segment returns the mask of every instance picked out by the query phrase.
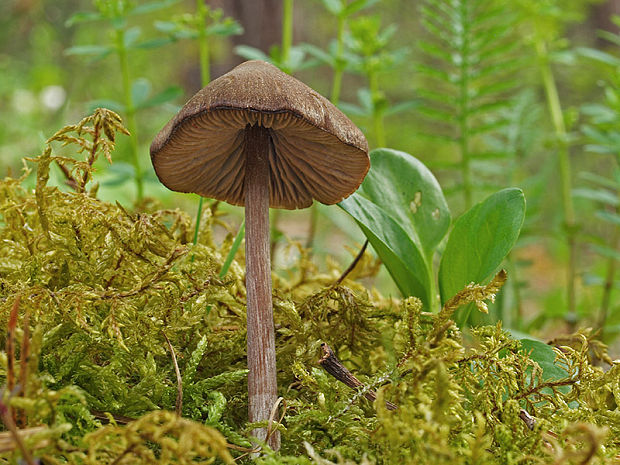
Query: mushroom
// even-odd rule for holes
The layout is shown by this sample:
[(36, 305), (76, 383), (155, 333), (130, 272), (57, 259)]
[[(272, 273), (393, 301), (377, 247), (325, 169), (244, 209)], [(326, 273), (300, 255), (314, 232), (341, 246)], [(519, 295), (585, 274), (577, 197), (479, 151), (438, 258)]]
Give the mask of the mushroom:
[[(246, 237), (247, 347), (249, 408), (249, 422), (267, 421), (277, 400), (275, 347), (270, 266), (269, 208), (299, 209), (309, 207), (314, 199), (325, 204), (334, 204), (353, 193), (360, 185), (369, 168), (368, 145), (363, 133), (339, 110), (325, 98), (301, 82), (268, 63), (260, 61), (247, 61), (215, 80), (192, 97), (172, 120), (157, 134), (150, 148), (152, 163), (161, 182), (171, 190), (194, 193), (245, 207)], [(279, 448), (280, 437), (276, 432), (267, 439), (274, 451)], [(253, 433), (261, 440), (266, 440), (267, 428), (260, 428)]]

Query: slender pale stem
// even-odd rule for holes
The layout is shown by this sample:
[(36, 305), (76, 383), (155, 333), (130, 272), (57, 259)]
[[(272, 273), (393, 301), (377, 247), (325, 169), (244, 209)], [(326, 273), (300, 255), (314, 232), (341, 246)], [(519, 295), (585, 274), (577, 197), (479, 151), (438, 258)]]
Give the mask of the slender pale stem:
[[(265, 421), (269, 419), (271, 411), (277, 400), (277, 390), (274, 323), (273, 319), (270, 257), (269, 198), (269, 133), (267, 129), (259, 126), (247, 126), (245, 137), (245, 153), (246, 157), (245, 180), (246, 264), (247, 314), (247, 350), (248, 368), (249, 422)], [(280, 439), (277, 430), (269, 439), (269, 445), (276, 451), (279, 447)], [(266, 440), (267, 428), (261, 428), (254, 431), (254, 435), (261, 440)]]
[(548, 106), (558, 143), (559, 172), (561, 185), (562, 206), (566, 233), (566, 238), (569, 256), (569, 261), (567, 271), (567, 312), (565, 316), (567, 322), (574, 324), (576, 317), (576, 222), (571, 190), (572, 192), (572, 184), (571, 165), (567, 141), (567, 136), (562, 109), (554, 77), (550, 65), (545, 40), (538, 38), (535, 44), (539, 65)]
[(292, 45), (293, 27), (293, 0), (284, 0), (283, 4), (282, 27), (281, 61), (281, 64), (286, 68), (286, 72), (292, 72), (289, 68), (290, 50)]
[(344, 41), (345, 19), (342, 15), (338, 17), (337, 44), (336, 60), (334, 70), (334, 74), (332, 83), (331, 96), (330, 100), (335, 105), (337, 105), (339, 101), (343, 74), (343, 65), (342, 61), (344, 50)]
[[(610, 257), (607, 261), (605, 278), (598, 319), (598, 325), (600, 329), (600, 336), (603, 336), (611, 302), (611, 296), (614, 291), (614, 286), (616, 271), (616, 265), (617, 261), (614, 257)], [(610, 239), (610, 244), (614, 250), (620, 250), (620, 227), (614, 225), (614, 230)], [(620, 215), (620, 208), (616, 208), (615, 212)]]
[[(287, 73), (291, 73), (293, 70), (289, 68), (290, 54), (290, 50), (292, 46), (293, 36), (293, 0), (283, 0), (282, 25), (280, 67)], [(279, 210), (276, 210), (272, 219), (272, 236), (275, 236), (275, 232), (277, 231), (279, 219)], [(270, 244), (271, 258), (275, 257), (277, 239)]]
[(460, 8), (461, 21), (465, 29), (462, 34), (462, 39), (460, 53), (461, 58), (460, 69), (459, 104), (458, 125), (459, 123), (459, 138), (458, 140), (461, 157), (461, 167), (464, 202), (465, 210), (469, 210), (472, 205), (473, 188), (472, 184), (470, 160), (468, 120), (469, 116), (469, 64), (468, 60), (469, 54), (469, 29), (467, 5), (464, 1)]
[[(330, 101), (335, 105), (338, 105), (341, 89), (344, 70), (343, 58), (344, 50), (345, 15), (338, 15), (337, 38), (337, 47), (332, 84)], [(310, 211), (310, 220), (308, 236), (306, 242), (306, 248), (312, 249), (315, 240), (319, 215), (317, 204), (312, 204)]]
[(140, 202), (143, 197), (143, 180), (142, 172), (139, 160), (136, 117), (136, 112), (131, 92), (131, 86), (126, 44), (125, 43), (125, 31), (122, 29), (116, 29), (116, 46), (121, 72), (124, 97), (124, 102), (127, 119), (127, 127), (130, 133), (130, 143), (132, 160), (135, 172), (135, 180), (137, 192), (137, 201)]
[(203, 87), (207, 85), (210, 81), (210, 54), (209, 45), (206, 28), (207, 14), (207, 7), (204, 0), (196, 0), (196, 5), (197, 15), (199, 19), (198, 24), (198, 34), (199, 54), (201, 77), (201, 82)]
[[(210, 82), (210, 76), (209, 47), (208, 38), (206, 32), (207, 8), (204, 0), (196, 0), (196, 5), (197, 15), (199, 19), (198, 26), (199, 62), (200, 60), (201, 82), (203, 88)], [(195, 229), (194, 233), (193, 244), (196, 245), (198, 240), (198, 235), (201, 219), (204, 201), (202, 195), (199, 200), (195, 224)]]
[(379, 87), (379, 82), (377, 73), (374, 71), (368, 71), (368, 77), (369, 85), (373, 102), (373, 112), (372, 116), (375, 135), (375, 141), (378, 147), (382, 147), (386, 146), (385, 134), (383, 116), (383, 110), (376, 107), (381, 98)]

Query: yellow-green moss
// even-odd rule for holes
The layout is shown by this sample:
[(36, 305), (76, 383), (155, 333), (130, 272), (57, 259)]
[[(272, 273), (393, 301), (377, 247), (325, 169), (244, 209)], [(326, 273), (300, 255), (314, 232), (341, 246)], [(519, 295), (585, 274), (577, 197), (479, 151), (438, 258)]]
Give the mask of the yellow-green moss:
[[(333, 263), (329, 273), (319, 274), (302, 247), (295, 267), (277, 272), (274, 294), (279, 391), (283, 399), (282, 452), (250, 460), (246, 411), (245, 298), (242, 252), (223, 279), (218, 275), (233, 238), (216, 245), (210, 232), (218, 218), (215, 206), (205, 211), (199, 243), (191, 246), (191, 219), (184, 211), (149, 208), (134, 211), (96, 199), (91, 169), (99, 153), (110, 155), (120, 123), (111, 112), (100, 110), (91, 117), (54, 135), (41, 157), (31, 160), (38, 173), (35, 193), (24, 190), (21, 178), (0, 180), (0, 303), (1, 347), (11, 342), (16, 348), (0, 354), (0, 377), (10, 389), (3, 391), (0, 408), (8, 442), (12, 440), (11, 426), (24, 429), (23, 448), (46, 464), (232, 463), (232, 457), (264, 464), (436, 464), (613, 463), (620, 451), (620, 365), (597, 367), (588, 359), (591, 340), (585, 332), (572, 339), (575, 343), (557, 349), (556, 376), (552, 378), (500, 325), (473, 329), (467, 346), (450, 317), (458, 306), (471, 301), (482, 309), (504, 281), (502, 274), (488, 286), (469, 286), (436, 315), (423, 312), (418, 299), (386, 300), (351, 279), (335, 287), (339, 272)], [(327, 342), (356, 377), (379, 394), (375, 405), (329, 376), (318, 364), (320, 342)], [(49, 170), (61, 163), (74, 192), (64, 192), (48, 184)], [(177, 404), (177, 381), (170, 345), (176, 354), (183, 386), (182, 419), (173, 413)], [(15, 442), (0, 454), (0, 463), (16, 463), (24, 451)], [(371, 275), (377, 271), (377, 263), (366, 255), (351, 278)], [(54, 140), (76, 148), (76, 160), (54, 156)], [(522, 418), (522, 408), (536, 420), (531, 430)], [(397, 411), (386, 410), (384, 400), (398, 404)]]

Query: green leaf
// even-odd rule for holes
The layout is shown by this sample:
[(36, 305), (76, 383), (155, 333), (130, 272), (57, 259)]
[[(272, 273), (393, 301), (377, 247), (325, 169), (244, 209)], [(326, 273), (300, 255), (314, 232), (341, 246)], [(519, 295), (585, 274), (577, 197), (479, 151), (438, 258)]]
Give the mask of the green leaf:
[(522, 350), (529, 355), (531, 359), (538, 363), (543, 371), (543, 379), (546, 381), (563, 379), (567, 377), (568, 373), (562, 368), (555, 364), (556, 354), (552, 347), (542, 342), (532, 339), (525, 338), (520, 339)]
[(620, 189), (620, 185), (616, 183), (613, 179), (602, 176), (594, 173), (586, 172), (582, 172), (578, 174), (579, 178), (592, 183), (596, 184), (601, 187), (606, 188), (612, 190)]
[(240, 226), (232, 245), (219, 273), (219, 278), (224, 278), (228, 271), (245, 235), (245, 221), (243, 221)]
[[(473, 207), (458, 218), (455, 222), (441, 260), (439, 275), (439, 283), (441, 302), (444, 303), (470, 283), (482, 283), (496, 271), (517, 240), (525, 215), (525, 200), (522, 190), (515, 188), (510, 188), (499, 191)], [(465, 321), (468, 313), (461, 310), (461, 323)]]
[(341, 10), (340, 14), (345, 17), (350, 16), (360, 11), (369, 7), (378, 2), (378, 0), (354, 0)]
[(135, 170), (134, 166), (128, 163), (124, 162), (114, 162), (106, 171), (106, 179), (100, 184), (102, 185), (110, 187), (122, 185), (129, 181), (133, 181), (135, 174)]
[(450, 222), (450, 214), (440, 186), (430, 171), (419, 161), (409, 154), (389, 149), (377, 149), (370, 152), (371, 168), (358, 192), (338, 204), (356, 220), (382, 260), (404, 296), (418, 296), (429, 308), (432, 304), (434, 292), (433, 287), (432, 259), (435, 249), (447, 232)]
[(424, 251), (427, 258), (431, 257), (435, 249), (448, 230), (450, 223), (450, 213), (441, 189), (436, 179), (426, 166), (410, 154), (390, 149), (375, 149), (370, 154), (372, 167), (361, 186), (358, 193), (379, 206), (405, 230), (420, 249)]
[(618, 46), (620, 46), (620, 35), (608, 31), (600, 30), (596, 32), (598, 32), (598, 36)]
[(161, 92), (145, 100), (140, 104), (136, 105), (136, 109), (142, 109), (149, 108), (163, 104), (173, 100), (183, 95), (183, 89), (178, 86), (170, 86)]
[(614, 67), (615, 68), (620, 66), (620, 59), (610, 54), (600, 50), (589, 48), (581, 47), (577, 49), (580, 55), (594, 60)]
[(158, 38), (150, 39), (136, 44), (132, 47), (135, 49), (152, 49), (161, 47), (169, 44), (175, 41), (176, 38), (168, 37), (160, 37)]
[(613, 259), (619, 261), (620, 261), (620, 251), (617, 250), (613, 248), (603, 245), (592, 245), (592, 249), (599, 254), (607, 258)]
[(311, 44), (302, 44), (301, 46), (305, 52), (314, 57), (323, 63), (328, 65), (331, 67), (335, 67), (336, 62), (336, 58), (330, 54), (323, 50)]
[(616, 194), (604, 189), (576, 188), (572, 190), (572, 195), (575, 197), (584, 199), (591, 200), (615, 207), (620, 206), (620, 200)]
[(390, 217), (378, 206), (356, 193), (340, 202), (339, 206), (352, 216), (356, 221), (387, 269), (403, 296), (418, 296), (427, 307), (431, 307), (431, 278), (432, 274), (428, 264), (425, 260), (422, 252), (409, 237), (407, 233), (395, 220)]
[(123, 44), (125, 48), (130, 49), (136, 44), (137, 40), (141, 34), (141, 28), (136, 26), (129, 29), (125, 31)]
[(68, 48), (64, 51), (65, 55), (100, 55), (104, 56), (112, 52), (113, 48), (109, 46), (103, 45), (83, 45), (81, 46), (76, 46)]
[(217, 23), (207, 27), (206, 30), (207, 36), (225, 36), (238, 35), (243, 34), (244, 30), (242, 26), (238, 22), (234, 21), (229, 22)]
[(343, 1), (341, 0), (320, 0), (323, 5), (329, 12), (335, 16), (339, 16), (342, 11), (344, 8)]
[(597, 217), (605, 221), (613, 224), (619, 227), (620, 227), (620, 214), (611, 212), (609, 211), (597, 211), (596, 214)]
[(114, 100), (106, 99), (98, 99), (87, 102), (88, 111), (92, 113), (96, 108), (106, 108), (110, 110), (114, 111), (118, 113), (123, 113), (125, 110), (125, 106), (120, 102)]
[(234, 52), (238, 55), (249, 60), (260, 60), (268, 62), (271, 62), (271, 58), (262, 51), (256, 48), (248, 46), (243, 45), (239, 45), (234, 48)]
[(408, 101), (404, 101), (394, 105), (389, 106), (386, 110), (384, 114), (386, 116), (394, 115), (403, 112), (416, 108), (420, 106), (420, 101), (414, 100), (410, 100)]
[(339, 102), (338, 105), (339, 109), (348, 115), (351, 116), (367, 117), (370, 114), (366, 110), (357, 105), (345, 102)]
[(70, 27), (76, 24), (87, 22), (102, 20), (105, 17), (99, 12), (78, 12), (73, 15), (68, 19), (66, 20), (65, 25), (66, 27)]
[(179, 0), (162, 0), (160, 1), (156, 1), (144, 3), (137, 6), (130, 11), (130, 15), (137, 15), (144, 14), (156, 11), (167, 7), (179, 2)]
[(167, 34), (174, 34), (179, 28), (180, 27), (178, 23), (174, 21), (156, 21), (155, 20), (154, 25), (156, 29)]
[(141, 103), (145, 101), (150, 93), (152, 88), (151, 84), (149, 80), (144, 78), (139, 78), (132, 82), (131, 89), (131, 93), (132, 101), (135, 107), (139, 107)]

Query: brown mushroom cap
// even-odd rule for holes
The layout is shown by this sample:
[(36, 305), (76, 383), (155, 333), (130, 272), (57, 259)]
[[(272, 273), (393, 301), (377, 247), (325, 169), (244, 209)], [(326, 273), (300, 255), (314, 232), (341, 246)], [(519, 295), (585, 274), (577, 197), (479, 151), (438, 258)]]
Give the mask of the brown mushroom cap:
[(180, 111), (156, 136), (150, 148), (152, 163), (161, 182), (173, 191), (191, 192), (237, 205), (244, 205), (244, 178), (245, 174), (244, 131), (248, 125), (259, 125), (268, 129), (270, 137), (270, 207), (292, 209), (309, 207), (314, 199), (325, 204), (334, 204), (353, 193), (361, 183), (369, 168), (368, 145), (363, 133), (339, 110), (325, 98), (301, 82), (268, 63), (260, 61), (247, 61), (213, 81), (190, 99)]

